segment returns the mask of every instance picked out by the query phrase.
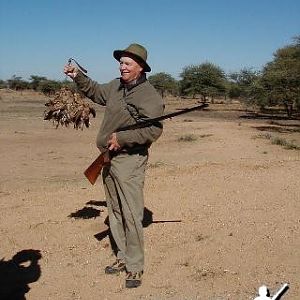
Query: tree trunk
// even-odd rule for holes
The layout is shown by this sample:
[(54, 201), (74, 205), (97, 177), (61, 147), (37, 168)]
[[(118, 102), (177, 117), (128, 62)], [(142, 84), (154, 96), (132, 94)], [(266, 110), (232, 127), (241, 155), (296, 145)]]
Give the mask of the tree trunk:
[(285, 102), (284, 104), (287, 115), (289, 118), (292, 117), (293, 111), (293, 104), (288, 102)]

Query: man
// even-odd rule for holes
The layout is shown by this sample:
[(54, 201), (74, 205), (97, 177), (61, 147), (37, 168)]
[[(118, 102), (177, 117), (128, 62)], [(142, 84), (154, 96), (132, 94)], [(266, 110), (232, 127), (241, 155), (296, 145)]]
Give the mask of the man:
[(161, 116), (163, 112), (164, 105), (161, 97), (147, 80), (146, 73), (152, 71), (147, 62), (147, 50), (139, 44), (132, 44), (123, 50), (114, 50), (113, 55), (118, 62), (121, 77), (104, 84), (100, 84), (87, 77), (74, 66), (70, 65), (65, 66), (64, 73), (71, 77), (82, 92), (93, 101), (101, 105), (105, 105), (106, 109), (100, 130), (97, 137), (97, 146), (101, 152), (110, 150), (111, 163), (103, 168), (102, 177), (106, 196), (110, 227), (111, 233), (117, 247), (116, 252), (117, 260), (105, 268), (105, 274), (117, 274), (123, 271), (127, 273), (125, 285), (128, 289), (140, 286), (144, 267), (144, 249), (143, 228), (142, 224), (144, 208), (143, 190), (146, 166), (148, 158), (148, 150), (151, 144), (159, 138), (162, 133), (162, 124), (157, 122), (145, 127), (128, 130), (119, 130), (124, 126), (136, 124), (140, 121)]

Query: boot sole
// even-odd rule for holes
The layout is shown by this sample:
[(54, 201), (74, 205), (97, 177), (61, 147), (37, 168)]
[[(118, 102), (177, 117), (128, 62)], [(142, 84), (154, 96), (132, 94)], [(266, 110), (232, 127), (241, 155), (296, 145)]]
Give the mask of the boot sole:
[(136, 288), (140, 286), (141, 286), (141, 280), (126, 280), (126, 285), (125, 283), (126, 288)]
[(125, 271), (126, 267), (125, 269), (125, 265), (124, 267), (117, 269), (115, 269), (111, 267), (106, 267), (105, 270), (105, 274), (112, 275), (118, 274)]

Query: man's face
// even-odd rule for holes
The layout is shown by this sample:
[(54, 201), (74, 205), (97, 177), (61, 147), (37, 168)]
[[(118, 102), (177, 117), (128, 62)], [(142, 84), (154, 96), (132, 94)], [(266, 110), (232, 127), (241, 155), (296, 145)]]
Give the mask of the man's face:
[(119, 68), (121, 75), (122, 80), (126, 83), (129, 83), (135, 80), (139, 77), (143, 70), (143, 69), (135, 60), (130, 57), (126, 56), (122, 56), (120, 59), (120, 64)]

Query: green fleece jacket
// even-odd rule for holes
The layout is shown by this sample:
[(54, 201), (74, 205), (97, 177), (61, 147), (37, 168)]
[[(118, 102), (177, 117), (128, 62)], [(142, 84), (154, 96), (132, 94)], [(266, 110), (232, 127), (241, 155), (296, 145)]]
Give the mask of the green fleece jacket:
[(106, 107), (103, 120), (97, 138), (97, 146), (102, 152), (106, 149), (109, 138), (112, 133), (116, 132), (119, 145), (124, 149), (128, 149), (143, 146), (149, 147), (153, 142), (159, 138), (162, 133), (162, 124), (150, 125), (146, 127), (122, 131), (118, 132), (119, 129), (125, 126), (135, 124), (140, 120), (144, 120), (148, 118), (156, 118), (163, 114), (164, 107), (162, 98), (146, 78), (144, 74), (138, 82), (130, 87), (124, 85), (119, 78), (115, 79), (108, 83), (102, 84), (93, 81), (82, 73), (80, 71), (74, 79), (74, 81), (79, 89), (90, 99), (94, 102)]

